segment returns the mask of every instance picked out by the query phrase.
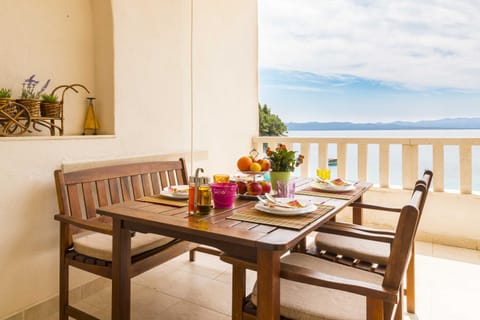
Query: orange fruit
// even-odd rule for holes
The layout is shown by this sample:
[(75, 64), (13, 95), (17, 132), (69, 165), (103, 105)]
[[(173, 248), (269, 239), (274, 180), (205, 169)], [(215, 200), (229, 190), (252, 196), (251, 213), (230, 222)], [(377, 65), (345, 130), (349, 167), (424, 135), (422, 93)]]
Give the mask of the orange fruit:
[(257, 171), (255, 172), (261, 171), (261, 165), (259, 163), (255, 162), (253, 162), (250, 166), (249, 170), (252, 171)]
[(250, 166), (253, 162), (253, 161), (250, 157), (246, 156), (242, 156), (244, 157), (239, 158), (237, 162), (237, 166), (240, 171), (246, 171), (250, 170)]

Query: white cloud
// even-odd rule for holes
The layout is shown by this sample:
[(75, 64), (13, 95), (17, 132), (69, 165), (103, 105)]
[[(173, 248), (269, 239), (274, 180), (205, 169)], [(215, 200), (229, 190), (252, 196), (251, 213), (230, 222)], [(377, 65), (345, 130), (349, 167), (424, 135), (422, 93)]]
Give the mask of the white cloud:
[(415, 88), (428, 87), (440, 87), (466, 89), (480, 89), (480, 0), (457, 0), (429, 1), (407, 0), (398, 1), (390, 0), (259, 0), (259, 65), (263, 67), (306, 71), (324, 75), (345, 74), (388, 82), (400, 83), (407, 87)]

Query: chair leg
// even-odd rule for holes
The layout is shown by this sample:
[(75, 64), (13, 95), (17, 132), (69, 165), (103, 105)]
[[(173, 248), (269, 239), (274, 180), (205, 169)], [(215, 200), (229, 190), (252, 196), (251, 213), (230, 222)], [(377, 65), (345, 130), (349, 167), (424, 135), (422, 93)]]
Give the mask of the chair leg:
[(383, 320), (384, 318), (384, 302), (381, 300), (368, 297), (367, 297), (366, 301), (367, 315), (367, 320)]
[[(404, 297), (403, 294), (400, 294), (399, 297), (399, 301), (396, 307), (394, 318), (396, 320), (402, 320), (403, 318), (403, 301)], [(400, 292), (403, 292), (404, 286), (402, 283), (400, 290)]]
[(67, 253), (69, 243), (67, 239), (69, 238), (70, 230), (68, 225), (64, 223), (60, 223), (60, 237), (59, 260), (59, 320), (68, 320), (69, 316), (67, 310), (69, 303), (69, 265), (65, 256), (66, 251)]
[(414, 244), (412, 247), (411, 258), (407, 269), (406, 282), (407, 282), (406, 287), (406, 299), (407, 311), (410, 313), (415, 313), (415, 257)]
[(195, 249), (191, 249), (189, 252), (189, 261), (193, 262), (194, 260), (195, 262)]
[(65, 262), (63, 256), (60, 262), (60, 266), (59, 289), (59, 320), (68, 320), (68, 315), (66, 311), (69, 304), (69, 266)]

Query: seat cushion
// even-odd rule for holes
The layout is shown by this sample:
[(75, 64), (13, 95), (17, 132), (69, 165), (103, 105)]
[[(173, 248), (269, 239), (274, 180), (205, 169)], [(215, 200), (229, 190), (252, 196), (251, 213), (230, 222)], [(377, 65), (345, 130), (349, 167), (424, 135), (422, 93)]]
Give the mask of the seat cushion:
[[(98, 233), (85, 232), (73, 236), (74, 250), (81, 254), (99, 259), (108, 261), (112, 261), (112, 236), (110, 235)], [(167, 244), (176, 239), (155, 234), (135, 232), (135, 236), (131, 237), (131, 255), (133, 256), (156, 248)]]
[[(280, 314), (285, 317), (292, 319), (304, 320), (335, 319), (343, 320), (352, 319), (366, 319), (366, 297), (347, 292), (281, 279), (280, 284)], [(306, 254), (296, 253), (292, 253), (282, 258), (282, 262), (307, 268), (335, 276), (373, 283), (381, 284), (383, 280), (382, 276), (362, 270), (353, 268), (328, 261), (324, 259), (314, 257)], [(255, 284), (252, 294), (252, 303), (257, 304), (257, 284)]]
[(318, 232), (315, 238), (315, 243), (317, 250), (325, 250), (332, 253), (340, 254), (345, 256), (383, 265), (387, 264), (390, 251), (390, 244), (388, 243), (356, 238), (340, 235), (321, 232)]

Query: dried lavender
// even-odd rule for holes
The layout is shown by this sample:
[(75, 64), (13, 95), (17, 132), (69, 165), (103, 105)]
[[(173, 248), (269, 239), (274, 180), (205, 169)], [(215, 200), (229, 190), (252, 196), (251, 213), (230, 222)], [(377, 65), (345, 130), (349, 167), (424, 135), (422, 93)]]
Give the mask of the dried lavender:
[(38, 99), (41, 95), (47, 88), (50, 82), (50, 79), (43, 85), (39, 91), (35, 91), (36, 86), (41, 82), (34, 79), (35, 75), (35, 74), (24, 80), (22, 85), (22, 89), (21, 98), (24, 99)]

